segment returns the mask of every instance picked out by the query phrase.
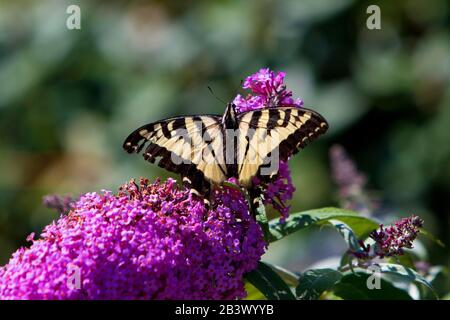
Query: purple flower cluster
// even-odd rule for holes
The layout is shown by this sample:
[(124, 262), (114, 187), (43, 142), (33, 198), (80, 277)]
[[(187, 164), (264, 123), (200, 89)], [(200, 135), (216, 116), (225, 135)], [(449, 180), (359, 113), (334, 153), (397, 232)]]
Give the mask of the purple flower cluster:
[(156, 182), (150, 183), (145, 179), (141, 179), (139, 186), (133, 181), (121, 187), (117, 196), (106, 190), (101, 194), (87, 193), (74, 203), (69, 213), (46, 227), (38, 240), (28, 239), (33, 242), (29, 248), (22, 248), (15, 252), (7, 265), (0, 268), (0, 299), (232, 299), (245, 297), (242, 278), (245, 273), (255, 268), (265, 249), (262, 231), (249, 212), (246, 201), (239, 191), (225, 187), (215, 192), (215, 210), (207, 210), (202, 202), (191, 197), (188, 190), (180, 190), (172, 178), (164, 183)]
[(290, 206), (286, 205), (286, 202), (292, 199), (295, 188), (293, 185), (288, 165), (286, 162), (280, 161), (278, 174), (276, 179), (267, 185), (262, 182), (257, 178), (255, 176), (253, 184), (262, 186), (264, 193), (264, 204), (269, 204), (276, 210), (281, 214), (280, 222), (284, 222), (289, 215)]
[(404, 248), (413, 248), (413, 242), (416, 238), (423, 224), (423, 221), (419, 216), (413, 216), (401, 219), (393, 225), (386, 227), (380, 224), (380, 228), (371, 232), (370, 237), (375, 242), (372, 246), (359, 242), (362, 248), (362, 252), (350, 252), (356, 257), (360, 259), (372, 259), (377, 257), (380, 258), (404, 254)]
[(410, 217), (401, 219), (391, 226), (384, 228), (384, 226), (380, 224), (380, 229), (372, 232), (369, 236), (375, 241), (374, 250), (375, 254), (381, 258), (394, 255), (403, 255), (403, 248), (412, 248), (413, 241), (414, 241), (420, 231), (420, 229), (423, 225), (423, 220), (419, 217), (414, 215)]
[[(237, 112), (243, 112), (270, 107), (294, 106), (299, 108), (304, 104), (301, 99), (293, 99), (292, 95), (292, 91), (288, 91), (284, 82), (286, 74), (283, 72), (274, 72), (267, 68), (263, 68), (256, 73), (246, 78), (243, 84), (243, 88), (251, 91), (244, 97), (238, 93), (233, 102), (236, 106)], [(280, 161), (278, 176), (268, 185), (262, 186), (264, 191), (264, 203), (272, 205), (274, 209), (280, 212), (282, 221), (288, 217), (289, 213), (289, 207), (285, 203), (292, 198), (295, 188), (292, 183), (289, 168), (286, 162)], [(261, 184), (260, 180), (255, 178), (253, 182), (256, 185)]]
[(257, 109), (267, 107), (294, 106), (301, 107), (304, 102), (300, 99), (293, 100), (292, 96), (292, 92), (287, 90), (284, 81), (286, 73), (280, 72), (275, 73), (268, 68), (263, 68), (256, 73), (246, 78), (243, 84), (243, 89), (248, 89), (252, 92), (245, 97), (239, 94), (235, 98), (233, 102), (236, 106), (238, 112), (243, 112)]
[(366, 184), (366, 178), (363, 174), (359, 172), (354, 161), (350, 158), (345, 150), (342, 146), (338, 145), (334, 145), (330, 150), (330, 159), (332, 174), (333, 179), (339, 188), (339, 193), (340, 197), (345, 198), (350, 198), (353, 196), (361, 193)]
[(329, 154), (332, 178), (338, 187), (338, 196), (342, 207), (360, 212), (361, 214), (369, 216), (377, 209), (377, 203), (368, 193), (366, 189), (367, 178), (363, 173), (359, 171), (355, 163), (347, 153), (343, 147), (339, 145), (335, 145), (330, 148)]

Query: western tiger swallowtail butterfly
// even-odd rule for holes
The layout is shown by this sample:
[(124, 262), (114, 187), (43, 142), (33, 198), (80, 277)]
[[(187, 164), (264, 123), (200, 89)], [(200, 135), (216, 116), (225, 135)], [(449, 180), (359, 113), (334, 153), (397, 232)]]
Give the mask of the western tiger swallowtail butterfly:
[(194, 191), (208, 193), (213, 185), (220, 185), (230, 177), (235, 177), (243, 187), (248, 188), (252, 187), (252, 177), (258, 177), (264, 181), (269, 181), (277, 174), (278, 166), (272, 164), (281, 160), (285, 161), (301, 149), (305, 147), (307, 143), (326, 132), (328, 125), (325, 119), (315, 111), (294, 106), (273, 107), (237, 113), (234, 104), (229, 103), (223, 116), (211, 115), (178, 116), (147, 124), (137, 129), (128, 136), (123, 145), (124, 149), (129, 153), (139, 153), (145, 148), (143, 155), (146, 160), (170, 171), (181, 175), (184, 182), (190, 185)]

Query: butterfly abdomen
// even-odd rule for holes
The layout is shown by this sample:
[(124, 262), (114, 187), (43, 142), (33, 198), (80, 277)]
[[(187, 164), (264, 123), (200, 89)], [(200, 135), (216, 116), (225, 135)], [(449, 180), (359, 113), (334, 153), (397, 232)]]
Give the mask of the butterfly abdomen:
[(236, 106), (232, 103), (228, 103), (224, 115), (222, 119), (222, 125), (224, 129), (238, 129), (238, 125), (235, 107)]

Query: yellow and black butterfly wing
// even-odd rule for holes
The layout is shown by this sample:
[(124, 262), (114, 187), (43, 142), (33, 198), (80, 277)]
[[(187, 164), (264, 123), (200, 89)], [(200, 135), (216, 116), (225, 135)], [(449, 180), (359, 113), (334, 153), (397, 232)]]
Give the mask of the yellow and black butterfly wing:
[(223, 158), (223, 145), (221, 121), (221, 117), (213, 115), (206, 115), (202, 116), (188, 116), (171, 118), (142, 126), (129, 135), (122, 146), (128, 153), (139, 152), (147, 145), (143, 153), (144, 158), (151, 163), (155, 163), (169, 171), (180, 174), (188, 180), (196, 190), (201, 190), (205, 182), (220, 184), (226, 179), (227, 173)]
[[(243, 113), (238, 116), (240, 138), (237, 147), (238, 178), (240, 183), (246, 187), (250, 187), (253, 176), (258, 176), (266, 180), (278, 172), (278, 160), (287, 161), (289, 157), (296, 153), (301, 149), (305, 147), (307, 143), (326, 132), (328, 125), (325, 119), (319, 114), (306, 108), (288, 107), (260, 109)], [(277, 162), (274, 166), (273, 161)]]

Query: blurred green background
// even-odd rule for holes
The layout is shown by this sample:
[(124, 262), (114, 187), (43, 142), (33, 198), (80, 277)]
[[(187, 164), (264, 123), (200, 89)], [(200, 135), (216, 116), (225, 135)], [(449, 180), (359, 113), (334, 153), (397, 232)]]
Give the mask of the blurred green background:
[[(56, 193), (74, 195), (104, 189), (116, 190), (118, 186), (133, 177), (167, 177), (167, 173), (143, 161), (142, 156), (131, 156), (122, 151), (122, 141), (132, 130), (145, 123), (180, 114), (211, 113), (221, 114), (225, 107), (207, 91), (208, 84), (223, 100), (231, 100), (238, 93), (240, 80), (264, 67), (287, 72), (287, 85), (307, 106), (321, 112), (330, 123), (330, 131), (294, 158), (290, 164), (297, 189), (292, 205), (292, 211), (339, 204), (336, 187), (331, 178), (328, 152), (333, 143), (343, 145), (369, 179), (368, 184), (388, 220), (415, 213), (425, 219), (425, 227), (447, 243), (447, 249), (425, 241), (430, 259), (434, 264), (449, 265), (450, 187), (450, 20), (448, 2), (442, 0), (380, 1), (301, 1), (297, 0), (275, 1), (92, 1), (38, 0), (32, 1), (0, 1), (0, 263), (4, 264), (18, 247), (26, 244), (25, 237), (60, 217), (57, 213), (41, 205), (43, 195)], [(314, 263), (341, 253), (345, 246), (338, 236), (326, 229), (306, 232), (290, 237), (270, 247), (265, 259), (299, 272)], [(67, 7), (75, 3), (81, 7), (81, 30), (66, 29)], [(366, 9), (372, 3), (381, 7), (381, 30), (368, 30)]]

